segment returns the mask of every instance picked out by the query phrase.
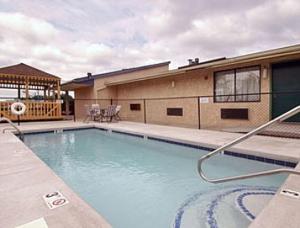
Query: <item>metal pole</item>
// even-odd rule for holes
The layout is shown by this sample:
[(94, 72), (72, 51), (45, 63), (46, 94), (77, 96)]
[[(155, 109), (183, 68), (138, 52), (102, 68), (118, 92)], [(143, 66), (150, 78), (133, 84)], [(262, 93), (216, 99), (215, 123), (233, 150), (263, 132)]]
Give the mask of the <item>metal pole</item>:
[(201, 129), (201, 124), (200, 109), (200, 97), (199, 95), (197, 99), (198, 109), (198, 129)]
[(22, 98), (21, 97), (20, 84), (18, 84), (18, 99)]
[(75, 123), (76, 121), (76, 99), (74, 99), (74, 119), (73, 117)]
[(69, 91), (65, 91), (65, 113), (68, 119), (69, 115)]
[(144, 123), (147, 123), (146, 118), (146, 99), (143, 99), (144, 107)]
[[(18, 101), (20, 101), (21, 97), (20, 84), (18, 84)], [(17, 116), (18, 122), (18, 126), (20, 126), (20, 116), (19, 115)]]

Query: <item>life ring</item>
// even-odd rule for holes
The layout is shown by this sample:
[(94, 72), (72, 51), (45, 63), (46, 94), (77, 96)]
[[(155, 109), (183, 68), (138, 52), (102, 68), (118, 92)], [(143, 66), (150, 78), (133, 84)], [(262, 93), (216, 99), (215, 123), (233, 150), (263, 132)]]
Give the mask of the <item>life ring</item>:
[(26, 109), (26, 107), (24, 103), (20, 102), (16, 102), (12, 104), (11, 107), (11, 112), (16, 115), (21, 115), (25, 113)]

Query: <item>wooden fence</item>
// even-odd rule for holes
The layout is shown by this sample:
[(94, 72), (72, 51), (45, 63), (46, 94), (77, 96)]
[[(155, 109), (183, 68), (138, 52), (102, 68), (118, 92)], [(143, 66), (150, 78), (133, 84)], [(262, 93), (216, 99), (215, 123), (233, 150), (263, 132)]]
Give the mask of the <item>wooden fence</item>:
[[(61, 103), (49, 101), (23, 101), (23, 102), (26, 106), (26, 110), (24, 114), (20, 115), (20, 120), (28, 120), (26, 121), (35, 120), (43, 120), (60, 119), (62, 118), (61, 111)], [(12, 114), (11, 110), (11, 106), (14, 101), (1, 101), (0, 104), (0, 115), (4, 117), (6, 117), (14, 121), (18, 119), (17, 115)]]

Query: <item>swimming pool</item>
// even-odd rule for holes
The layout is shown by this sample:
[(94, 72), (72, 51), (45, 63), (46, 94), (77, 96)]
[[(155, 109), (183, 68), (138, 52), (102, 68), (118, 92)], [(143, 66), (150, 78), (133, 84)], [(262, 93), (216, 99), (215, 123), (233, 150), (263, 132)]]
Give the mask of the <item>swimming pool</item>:
[[(173, 227), (177, 228), (191, 227), (247, 227), (272, 196), (285, 179), (285, 175), (266, 177), (215, 185), (203, 181), (197, 174), (197, 160), (208, 151), (136, 137), (94, 129), (67, 131), (60, 133), (46, 133), (25, 135), (25, 143), (78, 194), (101, 214), (116, 228), (143, 228), (154, 227), (158, 228)], [(204, 170), (212, 177), (219, 177), (277, 168), (276, 165), (223, 155), (212, 158), (204, 164)]]

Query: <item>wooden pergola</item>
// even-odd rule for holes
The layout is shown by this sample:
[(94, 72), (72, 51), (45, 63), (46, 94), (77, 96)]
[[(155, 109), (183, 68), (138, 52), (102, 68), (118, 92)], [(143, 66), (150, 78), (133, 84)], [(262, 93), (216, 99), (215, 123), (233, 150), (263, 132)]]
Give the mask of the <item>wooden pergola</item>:
[[(62, 119), (61, 113), (60, 90), (60, 78), (53, 75), (30, 66), (22, 63), (16, 65), (0, 68), (0, 89), (16, 89), (18, 92), (18, 97), (15, 99), (20, 100), (26, 105), (26, 112), (22, 115), (20, 117), (21, 120), (37, 120), (58, 119)], [(11, 104), (17, 100), (7, 100), (3, 101), (0, 101), (0, 115), (8, 118), (12, 120), (17, 120), (17, 116), (11, 113)], [(31, 100), (29, 94), (30, 89), (31, 90), (43, 91), (43, 95), (44, 95), (42, 100)], [(21, 90), (25, 90), (25, 97), (21, 97)]]

